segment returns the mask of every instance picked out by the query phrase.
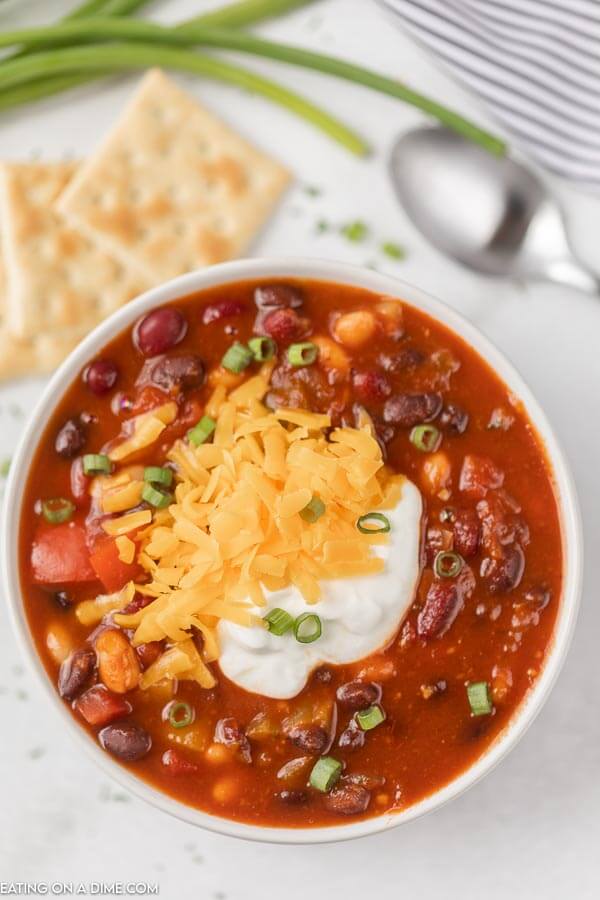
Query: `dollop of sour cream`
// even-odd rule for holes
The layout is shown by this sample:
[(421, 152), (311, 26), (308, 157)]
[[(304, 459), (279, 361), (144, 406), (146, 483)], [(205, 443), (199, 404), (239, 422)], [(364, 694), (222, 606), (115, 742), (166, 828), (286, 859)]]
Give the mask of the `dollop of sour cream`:
[(324, 663), (337, 664), (356, 662), (385, 647), (396, 635), (414, 599), (420, 571), (419, 561), (422, 506), (421, 496), (414, 484), (407, 480), (403, 484), (401, 497), (394, 509), (384, 511), (391, 524), (389, 544), (373, 545), (374, 552), (385, 559), (385, 570), (375, 575), (325, 580), (321, 583), (322, 596), (318, 603), (308, 605), (294, 585), (267, 595), (267, 607), (252, 610), (262, 617), (275, 607), (285, 608), (294, 618), (306, 612), (318, 614), (322, 624), (322, 636), (312, 643), (304, 644), (297, 641), (291, 631), (282, 636), (276, 636), (261, 628), (247, 628), (222, 620), (218, 627), (221, 650), (219, 661), (222, 672), (232, 681), (247, 691), (278, 699), (291, 699), (302, 690), (313, 670)]

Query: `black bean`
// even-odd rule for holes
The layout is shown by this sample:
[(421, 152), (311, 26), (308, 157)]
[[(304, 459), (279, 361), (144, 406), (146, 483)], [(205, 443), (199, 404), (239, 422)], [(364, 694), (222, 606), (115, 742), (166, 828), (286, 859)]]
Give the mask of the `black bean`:
[(369, 805), (371, 797), (370, 791), (360, 785), (352, 784), (345, 784), (333, 790), (324, 796), (324, 804), (327, 809), (338, 814), (345, 815), (354, 815), (362, 813), (366, 811)]
[(405, 427), (411, 427), (421, 423), (430, 421), (436, 417), (442, 408), (442, 396), (438, 393), (406, 393), (394, 395), (386, 401), (383, 415), (386, 423)]
[(393, 374), (404, 371), (416, 368), (424, 362), (425, 356), (421, 351), (414, 347), (408, 347), (391, 354), (381, 354), (378, 359), (378, 362), (385, 371)]
[(59, 671), (58, 684), (58, 691), (61, 697), (68, 700), (72, 700), (82, 691), (93, 672), (96, 664), (96, 655), (94, 651), (87, 649), (80, 649), (70, 654), (62, 663)]
[(546, 608), (550, 601), (552, 596), (550, 589), (545, 585), (539, 585), (526, 591), (523, 598), (525, 603), (532, 606), (538, 612)]
[(217, 743), (221, 743), (227, 746), (237, 746), (243, 760), (248, 764), (252, 762), (252, 753), (250, 741), (234, 717), (226, 717), (218, 721), (215, 727), (214, 740)]
[(504, 556), (499, 559), (487, 557), (483, 560), (480, 569), (480, 575), (486, 580), (488, 591), (492, 594), (507, 593), (517, 587), (523, 575), (525, 564), (525, 556), (519, 544), (504, 549)]
[(346, 729), (341, 734), (338, 740), (338, 746), (343, 749), (350, 750), (360, 749), (364, 745), (366, 738), (366, 734), (358, 725), (354, 719), (352, 719)]
[(205, 369), (202, 359), (197, 355), (189, 354), (176, 356), (162, 356), (151, 366), (149, 379), (152, 383), (166, 391), (177, 389), (187, 390), (199, 387), (205, 382)]
[(58, 432), (55, 439), (55, 450), (62, 458), (73, 458), (84, 447), (87, 435), (85, 427), (80, 418), (70, 418), (64, 424)]
[(152, 740), (148, 732), (144, 729), (132, 722), (123, 721), (103, 727), (98, 736), (102, 748), (120, 759), (131, 762), (141, 759), (151, 750)]
[(443, 408), (438, 420), (441, 427), (451, 434), (463, 434), (468, 427), (469, 419), (469, 414), (462, 408), (456, 404), (452, 403), (448, 403)]
[(382, 690), (380, 685), (374, 682), (366, 682), (358, 680), (354, 680), (343, 684), (337, 689), (336, 696), (341, 705), (347, 708), (355, 711), (365, 709), (380, 701), (382, 694)]
[(308, 792), (301, 790), (282, 790), (275, 795), (279, 800), (288, 805), (300, 805), (305, 804), (308, 800)]
[(53, 598), (56, 604), (62, 609), (67, 609), (71, 608), (73, 604), (73, 600), (71, 596), (65, 591), (58, 591), (53, 594)]
[(322, 683), (330, 683), (332, 679), (332, 674), (331, 670), (326, 667), (322, 666), (317, 669), (314, 673), (314, 679)]
[(287, 735), (289, 740), (298, 748), (307, 753), (320, 755), (326, 751), (331, 742), (331, 737), (327, 730), (319, 725), (311, 724), (309, 725), (298, 725), (291, 728)]
[(280, 284), (278, 285), (272, 285), (260, 286), (255, 289), (254, 296), (255, 304), (259, 309), (270, 308), (297, 308), (303, 305), (303, 295), (299, 289), (290, 285)]

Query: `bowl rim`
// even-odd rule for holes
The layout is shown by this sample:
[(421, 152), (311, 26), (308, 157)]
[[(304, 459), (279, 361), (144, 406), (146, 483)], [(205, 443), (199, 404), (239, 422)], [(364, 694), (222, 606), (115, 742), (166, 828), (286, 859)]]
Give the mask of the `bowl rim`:
[[(81, 341), (50, 379), (31, 414), (14, 454), (6, 488), (0, 552), (4, 589), (12, 623), (24, 655), (68, 730), (107, 775), (142, 799), (184, 821), (216, 833), (261, 842), (291, 844), (318, 844), (351, 839), (382, 832), (415, 819), (453, 800), (491, 771), (515, 746), (536, 717), (550, 693), (566, 657), (576, 621), (582, 585), (583, 547), (581, 516), (573, 478), (564, 453), (545, 414), (521, 375), (488, 338), (454, 309), (414, 285), (394, 277), (347, 263), (300, 257), (242, 259), (189, 273), (154, 287), (112, 314)], [(255, 825), (215, 816), (184, 804), (150, 785), (105, 753), (77, 722), (59, 697), (45, 671), (30, 632), (21, 596), (18, 551), (18, 534), (24, 485), (39, 434), (43, 431), (58, 401), (87, 362), (110, 340), (148, 310), (199, 291), (224, 284), (261, 278), (305, 278), (352, 286), (395, 297), (424, 311), (459, 335), (478, 352), (522, 402), (545, 448), (554, 480), (563, 536), (564, 575), (561, 605), (542, 673), (495, 741), (468, 769), (422, 800), (404, 810), (346, 824), (308, 828), (292, 828)]]

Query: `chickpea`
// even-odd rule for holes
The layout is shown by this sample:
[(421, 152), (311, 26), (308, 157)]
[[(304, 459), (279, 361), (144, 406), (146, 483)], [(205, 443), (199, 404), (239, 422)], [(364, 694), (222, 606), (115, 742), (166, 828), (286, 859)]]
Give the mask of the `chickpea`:
[(212, 764), (222, 764), (231, 759), (231, 753), (225, 745), (216, 743), (211, 743), (204, 753), (205, 759)]
[(212, 794), (213, 792), (213, 797), (218, 803), (225, 804), (233, 801), (236, 797), (238, 793), (238, 783), (236, 779), (232, 777), (225, 777), (214, 783)]
[(329, 338), (321, 336), (316, 336), (312, 340), (319, 350), (319, 363), (327, 369), (332, 369), (339, 373), (342, 377), (348, 377), (350, 370), (350, 361), (348, 356), (342, 348)]
[(449, 486), (451, 479), (451, 464), (447, 454), (441, 450), (428, 456), (423, 463), (423, 476), (426, 485), (431, 494), (436, 495), (441, 491)]
[(48, 628), (46, 634), (46, 646), (52, 658), (57, 664), (61, 664), (75, 648), (71, 638), (68, 633), (63, 624), (58, 622), (53, 622)]
[(404, 331), (403, 316), (403, 308), (401, 303), (393, 299), (382, 299), (375, 306), (376, 313), (378, 317), (383, 324), (386, 334), (397, 338), (401, 337)]
[(364, 310), (359, 310), (341, 315), (335, 322), (333, 326), (333, 335), (336, 340), (345, 346), (354, 349), (362, 346), (374, 337), (377, 327), (377, 323), (375, 317), (370, 311)]
[(108, 689), (116, 693), (123, 693), (135, 689), (138, 685), (140, 677), (140, 669), (138, 659), (126, 636), (120, 631), (114, 628), (110, 628), (101, 632), (95, 640), (95, 648), (98, 655), (98, 667), (101, 680)]

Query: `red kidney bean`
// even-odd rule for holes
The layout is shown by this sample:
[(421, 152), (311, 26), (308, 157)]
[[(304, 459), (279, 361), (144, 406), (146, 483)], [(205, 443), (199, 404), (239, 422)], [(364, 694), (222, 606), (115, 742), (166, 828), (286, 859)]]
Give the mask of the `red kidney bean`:
[(303, 303), (303, 295), (299, 288), (289, 285), (282, 284), (278, 285), (272, 285), (260, 286), (255, 289), (254, 296), (254, 301), (258, 309), (273, 308), (299, 308)]
[(215, 728), (214, 737), (214, 741), (228, 746), (236, 745), (239, 749), (242, 759), (247, 763), (252, 763), (251, 747), (250, 742), (234, 717), (226, 717), (218, 721)]
[(183, 340), (187, 331), (187, 324), (186, 320), (180, 311), (173, 307), (163, 307), (152, 311), (140, 319), (134, 327), (133, 334), (134, 344), (144, 356), (154, 356), (165, 352)]
[(90, 479), (84, 474), (82, 458), (78, 457), (71, 462), (70, 477), (70, 485), (73, 498), (78, 505), (82, 504), (87, 500), (90, 486)]
[(74, 704), (75, 708), (90, 725), (97, 726), (103, 726), (128, 715), (132, 710), (132, 706), (125, 698), (110, 691), (103, 685), (99, 684), (90, 688), (78, 697)]
[(456, 404), (452, 403), (448, 403), (443, 408), (438, 421), (442, 428), (451, 434), (462, 434), (466, 431), (469, 421), (469, 415), (466, 411)]
[(292, 805), (296, 806), (305, 804), (308, 800), (308, 792), (301, 790), (282, 790), (274, 795), (280, 800), (287, 805)]
[(481, 562), (480, 573), (481, 577), (486, 581), (488, 590), (491, 594), (508, 593), (518, 586), (522, 578), (525, 566), (525, 556), (520, 545), (516, 544), (505, 549), (503, 557), (498, 559), (487, 557)]
[(370, 804), (371, 794), (366, 788), (350, 783), (333, 789), (332, 791), (324, 796), (324, 805), (330, 811), (342, 815), (356, 815), (365, 812)]
[(416, 348), (408, 347), (391, 354), (381, 354), (378, 359), (379, 363), (385, 371), (394, 374), (416, 368), (424, 362), (425, 358), (424, 354)]
[(187, 390), (199, 387), (205, 382), (205, 368), (202, 360), (198, 355), (189, 354), (177, 356), (162, 356), (151, 364), (148, 380), (165, 391), (172, 391), (176, 389)]
[(230, 300), (224, 300), (217, 303), (209, 305), (203, 309), (202, 322), (206, 325), (224, 318), (231, 318), (243, 314), (246, 310), (246, 305), (238, 301)]
[(365, 744), (366, 734), (358, 725), (354, 719), (352, 719), (346, 728), (341, 734), (338, 740), (338, 746), (343, 749), (350, 750), (360, 749)]
[(331, 736), (325, 728), (319, 725), (313, 724), (307, 725), (298, 725), (291, 728), (287, 735), (288, 739), (297, 747), (306, 753), (315, 754), (319, 755), (325, 752), (328, 748), (331, 742)]
[(310, 330), (310, 323), (308, 319), (301, 317), (292, 309), (286, 308), (274, 310), (264, 317), (261, 324), (261, 330), (280, 344), (284, 344), (299, 340), (304, 337), (306, 337)]
[(454, 548), (464, 559), (468, 559), (474, 556), (478, 551), (480, 540), (481, 528), (477, 512), (473, 509), (462, 509), (455, 512), (453, 525), (454, 543)]
[(174, 749), (169, 749), (163, 753), (161, 760), (162, 764), (168, 773), (176, 776), (193, 774), (198, 772), (199, 768), (196, 764), (186, 759)]
[(83, 373), (83, 381), (92, 393), (100, 396), (109, 392), (115, 385), (117, 381), (119, 373), (118, 368), (114, 362), (110, 360), (101, 358), (96, 360), (87, 366)]
[(382, 691), (381, 685), (374, 682), (368, 682), (359, 680), (356, 680), (342, 684), (337, 690), (336, 695), (337, 699), (343, 707), (356, 711), (365, 709), (381, 701)]
[(391, 393), (391, 385), (386, 376), (381, 373), (374, 370), (360, 372), (354, 372), (352, 376), (352, 382), (356, 395), (366, 403), (386, 399)]
[(83, 689), (93, 672), (96, 664), (96, 655), (94, 651), (87, 649), (81, 649), (71, 653), (62, 663), (59, 671), (58, 682), (58, 691), (61, 697), (68, 700), (73, 700)]
[(417, 633), (419, 637), (426, 639), (440, 637), (447, 632), (464, 606), (464, 602), (472, 593), (476, 584), (474, 576), (469, 566), (464, 566), (456, 579), (438, 579), (433, 581), (427, 593), (425, 603), (417, 618)]
[(80, 417), (76, 418), (74, 417), (67, 420), (58, 432), (55, 439), (55, 450), (61, 457), (69, 459), (74, 457), (84, 447), (87, 436), (87, 430)]
[(133, 722), (123, 721), (106, 726), (99, 733), (98, 737), (102, 748), (122, 760), (131, 762), (136, 761), (148, 754), (152, 745), (152, 739), (147, 731)]
[(383, 415), (386, 423), (406, 427), (412, 427), (418, 424), (430, 421), (438, 415), (442, 406), (442, 396), (437, 393), (426, 393), (416, 394), (406, 393), (392, 396), (386, 402)]
[(154, 597), (145, 595), (140, 593), (136, 593), (133, 600), (124, 608), (121, 610), (121, 614), (126, 615), (130, 615), (144, 608), (154, 601)]
[(453, 532), (437, 527), (429, 527), (426, 532), (425, 549), (426, 565), (430, 567), (433, 565), (435, 558), (439, 552), (453, 549), (454, 539)]
[(136, 653), (143, 669), (145, 670), (156, 661), (163, 651), (163, 643), (160, 641), (154, 641), (150, 642), (144, 643), (136, 647)]
[(332, 679), (332, 674), (331, 670), (326, 667), (322, 666), (315, 670), (314, 675), (314, 679), (322, 683), (330, 683)]

